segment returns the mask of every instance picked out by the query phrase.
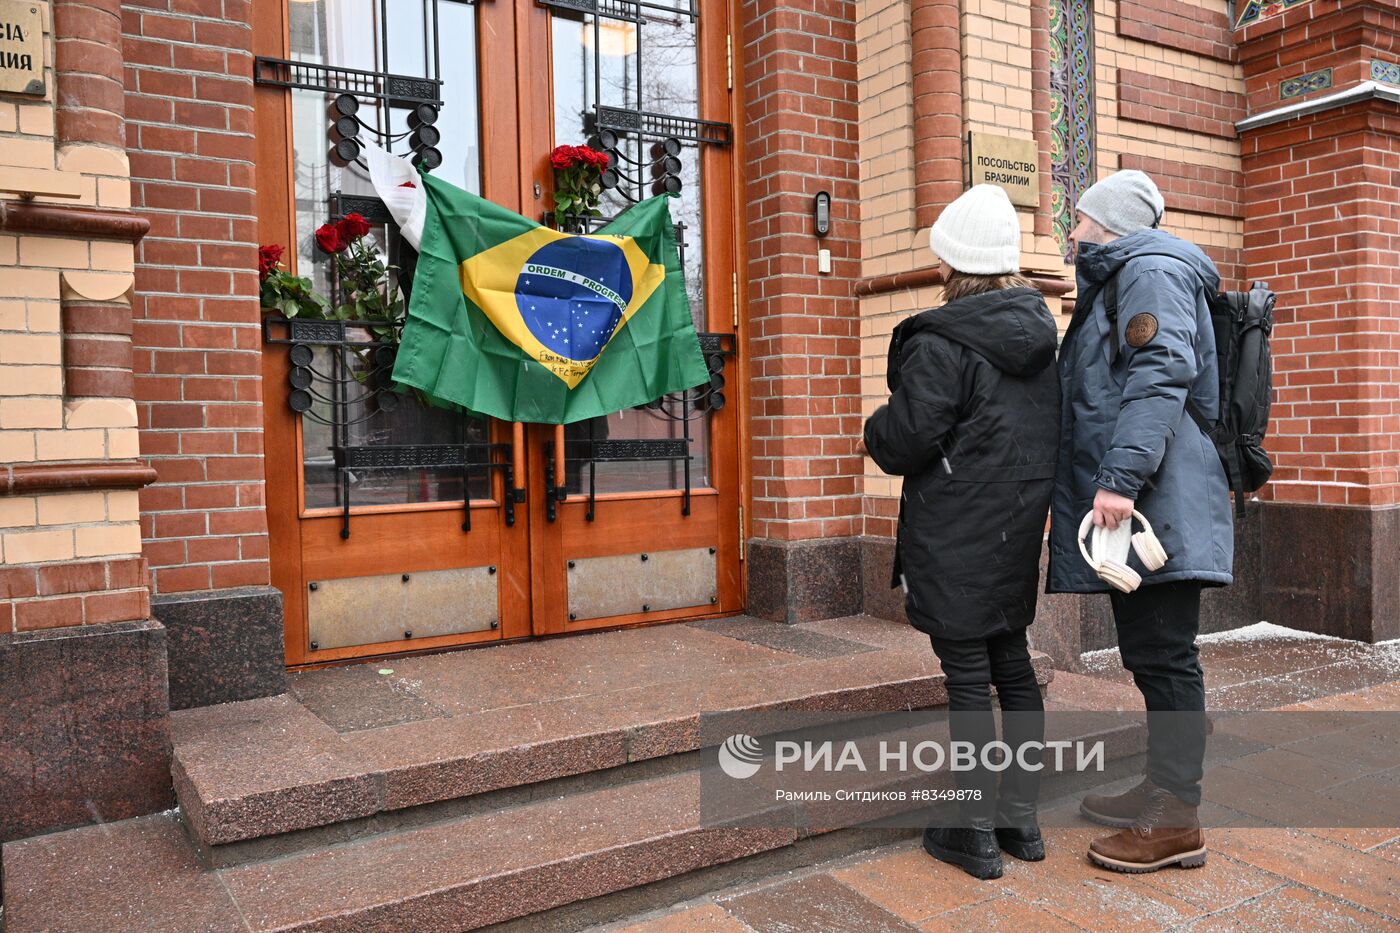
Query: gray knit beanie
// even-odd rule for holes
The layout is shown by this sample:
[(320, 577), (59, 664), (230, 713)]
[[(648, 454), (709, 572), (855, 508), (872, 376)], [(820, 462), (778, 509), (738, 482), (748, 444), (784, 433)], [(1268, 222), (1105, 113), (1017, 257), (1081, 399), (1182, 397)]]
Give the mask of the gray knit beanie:
[(1123, 170), (1107, 177), (1085, 190), (1075, 206), (1076, 210), (1093, 219), (1110, 232), (1125, 236), (1145, 228), (1158, 226), (1164, 212), (1164, 201), (1158, 188), (1149, 176), (1139, 170)]

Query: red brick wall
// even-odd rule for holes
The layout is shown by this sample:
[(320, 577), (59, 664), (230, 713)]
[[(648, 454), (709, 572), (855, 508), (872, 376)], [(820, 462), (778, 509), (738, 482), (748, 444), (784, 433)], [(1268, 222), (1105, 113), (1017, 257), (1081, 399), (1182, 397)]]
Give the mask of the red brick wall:
[(1369, 79), (1370, 60), (1400, 61), (1400, 10), (1391, 2), (1354, 2), (1343, 6), (1335, 0), (1314, 0), (1305, 13), (1301, 8), (1247, 30), (1249, 38), (1240, 55), (1248, 90), (1248, 103), (1252, 112), (1267, 110), (1293, 101), (1280, 101), (1280, 82), (1329, 67), (1333, 69), (1333, 87), (1307, 96), (1319, 96)]
[(1145, 42), (1224, 61), (1234, 61), (1235, 49), (1232, 28), (1222, 5), (1219, 12), (1185, 3), (1169, 4), (1139, 0), (1118, 0), (1116, 31), (1122, 36), (1138, 39)]
[(1275, 403), (1267, 446), (1278, 468), (1263, 497), (1281, 501), (1375, 506), (1400, 503), (1400, 271), (1395, 260), (1400, 253), (1400, 116), (1392, 103), (1364, 102), (1252, 131), (1242, 141), (1248, 203), (1245, 230), (1248, 276), (1269, 280), (1279, 296), (1274, 335)]
[[(1124, 153), (1120, 157), (1120, 168), (1141, 170), (1152, 177), (1162, 192), (1168, 210), (1233, 218), (1243, 218), (1243, 173), (1189, 161), (1161, 159)], [(1222, 279), (1222, 289), (1232, 290), (1244, 288), (1244, 267), (1240, 248), (1202, 245), (1215, 263)]]
[(149, 618), (150, 595), (146, 578), (147, 570), (141, 557), (69, 562), (0, 568), (0, 632), (19, 631), (85, 624), (96, 624)]
[(1118, 72), (1119, 118), (1233, 139), (1237, 135), (1233, 124), (1244, 116), (1244, 97), (1237, 93), (1120, 68)]
[[(848, 0), (750, 0), (744, 4), (742, 51), (746, 115), (747, 228), (749, 237), (747, 314), (752, 378), (753, 536), (786, 541), (860, 534), (861, 506), (858, 485), (863, 460), (853, 451), (861, 426), (859, 371), (859, 316), (853, 289), (859, 270), (857, 114), (853, 3)], [(825, 188), (833, 198), (831, 234), (819, 241), (812, 234), (812, 196)], [(817, 274), (817, 248), (832, 250), (833, 274)]]
[(128, 0), (123, 9), (127, 142), (131, 162), (133, 210), (151, 220), (151, 232), (138, 246), (133, 341), (142, 456), (157, 470), (160, 480), (141, 495), (143, 534), (157, 593), (269, 583), (263, 484), (259, 314), (255, 260), (253, 96), (249, 0)]
[(1162, 193), (1168, 209), (1238, 218), (1244, 214), (1241, 203), (1243, 178), (1240, 172), (1189, 162), (1161, 159), (1125, 153), (1120, 156), (1120, 168), (1141, 170), (1151, 176)]

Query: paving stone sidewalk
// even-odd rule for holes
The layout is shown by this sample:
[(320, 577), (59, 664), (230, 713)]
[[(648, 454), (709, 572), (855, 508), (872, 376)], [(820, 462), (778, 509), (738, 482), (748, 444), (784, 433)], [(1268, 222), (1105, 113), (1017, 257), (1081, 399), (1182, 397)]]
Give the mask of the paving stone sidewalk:
[[(1008, 858), (1002, 879), (982, 883), (927, 856), (915, 839), (713, 893), (696, 901), (596, 929), (590, 933), (875, 933), (919, 931), (1340, 931), (1400, 930), (1400, 829), (1311, 830), (1228, 827), (1208, 829), (1209, 862), (1198, 870), (1171, 869), (1148, 875), (1122, 875), (1095, 868), (1084, 855), (1090, 840), (1109, 831), (1078, 818), (1075, 801), (1060, 801), (1044, 814), (1049, 858), (1033, 865)], [(1213, 709), (1400, 710), (1400, 644), (1370, 645), (1286, 635), (1270, 626), (1201, 641)], [(1089, 672), (1108, 682), (1125, 681), (1114, 652), (1086, 658)]]

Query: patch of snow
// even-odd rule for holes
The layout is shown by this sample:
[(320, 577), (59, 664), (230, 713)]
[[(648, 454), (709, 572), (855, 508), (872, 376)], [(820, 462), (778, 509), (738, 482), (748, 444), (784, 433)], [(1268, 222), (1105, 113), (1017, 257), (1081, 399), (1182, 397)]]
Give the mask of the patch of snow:
[[(1198, 636), (1197, 643), (1211, 643), (1215, 644), (1259, 641), (1277, 639), (1346, 641), (1337, 637), (1293, 629), (1262, 621), (1257, 623), (1237, 629)], [(1096, 666), (1109, 663), (1117, 664), (1119, 655), (1117, 646), (1082, 653), (1082, 661), (1092, 669)], [(1376, 647), (1395, 646), (1400, 648), (1400, 639), (1389, 642), (1377, 643)]]
[(1090, 663), (1100, 659), (1105, 659), (1111, 657), (1117, 657), (1120, 650), (1116, 647), (1110, 647), (1112, 648), (1100, 649), (1081, 653), (1081, 659), (1086, 663)]
[(1215, 643), (1256, 641), (1272, 639), (1323, 640), (1346, 641), (1338, 637), (1293, 629), (1267, 622), (1263, 621), (1237, 629), (1200, 636), (1196, 641)]

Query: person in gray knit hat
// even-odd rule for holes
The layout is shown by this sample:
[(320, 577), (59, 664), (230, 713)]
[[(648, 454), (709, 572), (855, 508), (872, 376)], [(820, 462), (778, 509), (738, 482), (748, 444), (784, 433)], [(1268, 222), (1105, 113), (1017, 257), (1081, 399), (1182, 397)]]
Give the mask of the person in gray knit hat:
[(1164, 214), (1164, 201), (1156, 185), (1148, 175), (1138, 170), (1122, 170), (1088, 188), (1081, 196), (1075, 208), (1079, 213), (1092, 219), (1110, 233), (1119, 236), (1127, 236), (1145, 228), (1157, 228)]
[[(1165, 866), (1195, 867), (1205, 863), (1206, 849), (1197, 814), (1205, 748), (1204, 683), (1196, 646), (1202, 588), (1232, 583), (1233, 529), (1226, 478), (1214, 444), (1185, 409), (1189, 405), (1212, 423), (1220, 407), (1215, 340), (1207, 297), (1220, 288), (1216, 267), (1198, 247), (1160, 229), (1164, 200), (1150, 177), (1138, 171), (1120, 171), (1087, 189), (1077, 202), (1078, 223), (1073, 232), (1078, 298), (1060, 353), (1061, 441), (1052, 500), (1048, 592), (1110, 592), (1121, 658), (1145, 700), (1149, 732), (1146, 776), (1133, 789), (1115, 796), (1089, 795), (1080, 808), (1088, 819), (1123, 830), (1090, 843), (1089, 859), (1104, 868), (1130, 872), (1154, 871)], [(1168, 558), (1158, 569), (1149, 570), (1136, 554), (1126, 559), (1141, 576), (1141, 586), (1130, 592), (1115, 591), (1081, 556), (1078, 538), (1082, 517), (1091, 512), (1103, 535), (1131, 521), (1135, 509), (1149, 519)]]

